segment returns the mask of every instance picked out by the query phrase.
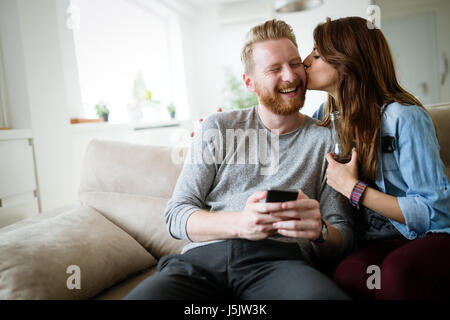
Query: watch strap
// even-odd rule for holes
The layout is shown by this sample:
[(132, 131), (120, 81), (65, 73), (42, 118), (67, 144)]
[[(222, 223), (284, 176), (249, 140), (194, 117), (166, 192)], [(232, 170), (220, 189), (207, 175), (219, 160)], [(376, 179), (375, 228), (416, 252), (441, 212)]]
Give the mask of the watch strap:
[(314, 243), (323, 243), (325, 241), (324, 234), (324, 233), (328, 231), (327, 226), (325, 222), (322, 217), (321, 222), (322, 220), (322, 226), (320, 234), (318, 239), (313, 240)]
[(368, 184), (360, 180), (359, 179), (353, 188), (353, 189), (350, 196), (350, 199), (349, 199), (352, 206), (355, 206), (359, 208), (359, 204), (362, 196), (368, 185)]

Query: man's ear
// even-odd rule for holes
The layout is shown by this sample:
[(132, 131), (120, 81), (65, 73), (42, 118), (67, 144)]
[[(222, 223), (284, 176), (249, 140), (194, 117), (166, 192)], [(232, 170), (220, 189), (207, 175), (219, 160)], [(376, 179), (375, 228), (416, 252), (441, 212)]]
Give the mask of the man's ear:
[(251, 78), (249, 74), (245, 73), (243, 75), (243, 80), (245, 85), (250, 92), (255, 93), (255, 87), (253, 79)]

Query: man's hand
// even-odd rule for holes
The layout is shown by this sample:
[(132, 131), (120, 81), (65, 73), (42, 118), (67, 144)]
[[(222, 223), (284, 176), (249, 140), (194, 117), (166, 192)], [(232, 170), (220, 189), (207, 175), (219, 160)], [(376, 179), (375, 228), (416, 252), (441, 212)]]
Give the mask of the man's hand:
[(296, 238), (302, 238), (310, 240), (315, 240), (319, 238), (322, 227), (321, 213), (320, 213), (318, 201), (310, 198), (300, 190), (297, 200), (280, 203), (283, 211), (273, 212), (269, 215), (283, 220), (273, 223), (273, 228), (277, 230), (280, 235)]
[(246, 205), (243, 211), (238, 213), (237, 228), (238, 226), (239, 233), (238, 237), (250, 240), (262, 240), (272, 235), (276, 232), (276, 228), (273, 227), (273, 223), (283, 220), (281, 218), (273, 216), (269, 213), (278, 211), (282, 209), (282, 203), (272, 203), (258, 202), (267, 196), (267, 191), (262, 192), (256, 192), (248, 198)]
[[(190, 137), (194, 137), (195, 134), (193, 130), (190, 134)], [(222, 112), (222, 108), (219, 107), (217, 110), (217, 112)], [(203, 118), (200, 118), (198, 122), (201, 123), (203, 122)]]

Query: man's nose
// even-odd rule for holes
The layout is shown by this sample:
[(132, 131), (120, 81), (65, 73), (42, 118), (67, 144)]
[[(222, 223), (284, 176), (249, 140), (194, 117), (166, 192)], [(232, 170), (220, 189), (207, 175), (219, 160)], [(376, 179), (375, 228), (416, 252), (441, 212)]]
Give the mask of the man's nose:
[(294, 71), (290, 66), (286, 66), (283, 70), (282, 76), (282, 80), (288, 82), (293, 82), (297, 77), (298, 79), (298, 75), (296, 75)]

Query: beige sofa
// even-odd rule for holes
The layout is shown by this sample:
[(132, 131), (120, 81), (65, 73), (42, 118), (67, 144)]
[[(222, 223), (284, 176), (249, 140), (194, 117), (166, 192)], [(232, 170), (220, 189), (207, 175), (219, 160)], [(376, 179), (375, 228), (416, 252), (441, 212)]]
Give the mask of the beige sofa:
[[(181, 169), (186, 149), (138, 145), (113, 141), (93, 140), (86, 149), (79, 191), (80, 203), (53, 210), (0, 229), (0, 299), (121, 299), (139, 283), (156, 271), (157, 260), (165, 255), (179, 252), (185, 242), (172, 239), (166, 231), (163, 214), (166, 203), (170, 197)], [(450, 103), (428, 107), (438, 126), (442, 158), (450, 174)]]

